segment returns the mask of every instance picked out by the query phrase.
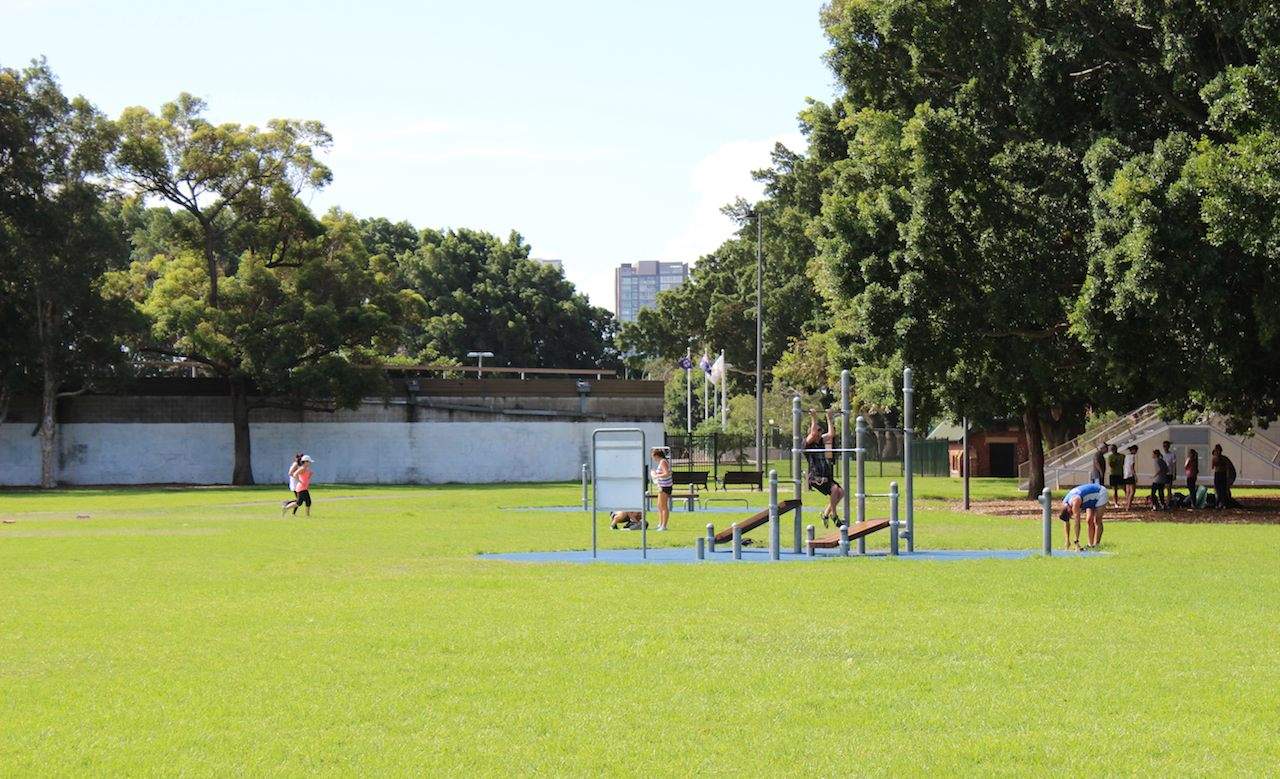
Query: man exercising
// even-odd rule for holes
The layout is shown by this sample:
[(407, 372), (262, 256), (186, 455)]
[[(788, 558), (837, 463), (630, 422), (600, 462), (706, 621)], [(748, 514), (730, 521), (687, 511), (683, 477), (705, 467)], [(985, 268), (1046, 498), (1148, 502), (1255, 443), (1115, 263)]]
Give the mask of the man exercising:
[[(1103, 529), (1103, 511), (1108, 501), (1108, 492), (1101, 484), (1090, 483), (1075, 487), (1063, 497), (1063, 508), (1059, 516), (1064, 525), (1067, 549), (1075, 548), (1080, 549), (1079, 538), (1082, 512), (1086, 517), (1088, 532), (1088, 545), (1084, 549), (1093, 549), (1100, 545)], [(1072, 539), (1071, 522), (1074, 518), (1074, 542)]]
[(808, 463), (808, 486), (829, 498), (828, 504), (822, 514), (823, 526), (828, 526), (830, 521), (834, 520), (837, 527), (847, 523), (847, 519), (843, 521), (839, 518), (838, 506), (844, 495), (843, 488), (834, 482), (833, 471), (833, 444), (835, 433), (831, 410), (826, 410), (827, 432), (823, 434), (819, 426), (816, 409), (810, 408), (811, 425), (803, 443), (805, 456)]

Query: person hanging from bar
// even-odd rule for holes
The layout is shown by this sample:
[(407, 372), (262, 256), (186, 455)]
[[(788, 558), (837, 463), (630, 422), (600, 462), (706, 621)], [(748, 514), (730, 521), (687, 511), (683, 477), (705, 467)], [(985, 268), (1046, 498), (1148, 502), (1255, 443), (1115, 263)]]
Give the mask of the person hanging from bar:
[(811, 424), (803, 444), (805, 457), (808, 463), (808, 487), (828, 497), (828, 504), (821, 515), (825, 528), (831, 521), (835, 521), (836, 525), (847, 524), (847, 518), (842, 521), (839, 516), (839, 506), (844, 494), (843, 489), (834, 481), (833, 456), (833, 444), (835, 433), (831, 410), (826, 410), (827, 431), (824, 435), (820, 429), (816, 409), (810, 408)]

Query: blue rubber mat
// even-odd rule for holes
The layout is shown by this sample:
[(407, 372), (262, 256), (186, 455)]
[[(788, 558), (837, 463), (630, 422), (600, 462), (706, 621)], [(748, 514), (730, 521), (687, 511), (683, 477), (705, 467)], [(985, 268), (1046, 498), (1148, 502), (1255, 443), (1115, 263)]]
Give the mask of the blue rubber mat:
[[(672, 505), (671, 514), (678, 514), (730, 513), (744, 516), (749, 516), (766, 508), (768, 506), (718, 505), (709, 506), (690, 512), (686, 510), (684, 502), (681, 501)], [(589, 511), (583, 511), (580, 504), (576, 506), (502, 506), (501, 510), (512, 511), (538, 511), (589, 514)], [(655, 509), (650, 509), (648, 513), (652, 517), (656, 518), (657, 513)], [(597, 514), (604, 517), (609, 516), (607, 511), (599, 510)]]
[[(645, 558), (640, 549), (619, 549), (599, 550), (597, 557), (593, 558), (590, 550), (533, 552), (491, 553), (478, 555), (480, 559), (533, 563), (608, 563), (619, 564), (722, 563), (773, 562), (767, 548), (743, 548), (741, 560), (734, 560), (731, 551), (718, 547), (716, 552), (707, 554), (705, 560), (698, 560), (692, 547), (649, 548)], [(956, 561), (993, 559), (1020, 560), (1041, 555), (1038, 550), (932, 550), (900, 555), (897, 560), (932, 561)], [(821, 560), (837, 560), (841, 558), (836, 550), (817, 550), (813, 557), (788, 551), (780, 554), (780, 562), (799, 562)], [(1104, 557), (1104, 553), (1055, 551), (1053, 557)], [(885, 551), (877, 551), (863, 556), (875, 559), (893, 559)]]

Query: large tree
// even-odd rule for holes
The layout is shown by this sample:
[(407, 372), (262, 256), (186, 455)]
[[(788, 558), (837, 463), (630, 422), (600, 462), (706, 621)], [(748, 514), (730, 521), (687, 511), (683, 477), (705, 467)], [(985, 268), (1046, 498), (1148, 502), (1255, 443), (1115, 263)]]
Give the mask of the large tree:
[(121, 179), (142, 195), (161, 198), (177, 209), (177, 217), (164, 232), (174, 243), (158, 256), (134, 264), (130, 275), (117, 281), (117, 291), (128, 294), (153, 324), (142, 349), (201, 362), (228, 381), (234, 432), (233, 484), (252, 484), (250, 410), (286, 397), (291, 403), (329, 408), (353, 404), (383, 384), (375, 349), (387, 348), (396, 331), (402, 299), (370, 263), (358, 222), (338, 212), (319, 222), (298, 197), (329, 182), (331, 172), (315, 158), (315, 149), (329, 146), (330, 136), (318, 121), (272, 120), (265, 129), (231, 123), (216, 125), (203, 118), (204, 103), (186, 93), (154, 114), (143, 108), (126, 108), (118, 122), (122, 139), (115, 165)]
[(103, 299), (99, 285), (103, 273), (128, 259), (115, 203), (109, 200), (100, 183), (115, 138), (110, 123), (83, 98), (66, 98), (44, 61), (21, 70), (0, 68), (0, 323), (5, 327), (0, 352), (0, 420), (5, 416), (11, 392), (34, 389), (40, 398), (38, 430), (43, 488), (57, 485), (57, 399), (83, 390), (86, 382), (108, 371), (123, 360), (117, 336), (128, 328), (128, 310)]
[(397, 259), (397, 283), (424, 299), (424, 318), (407, 329), (406, 348), (427, 360), (442, 358), (461, 360), (472, 350), (491, 350), (495, 355), (491, 364), (506, 366), (549, 367), (614, 367), (618, 358), (612, 344), (614, 329), (613, 316), (606, 310), (591, 306), (558, 269), (529, 259), (529, 246), (514, 232), (505, 241), (486, 232), (470, 230), (423, 230), (414, 249), (401, 229), (393, 241), (382, 223), (366, 223), (366, 240), (383, 247), (402, 247)]
[[(1263, 204), (1265, 199), (1228, 186), (1196, 207), (1190, 186), (1176, 191), (1174, 170), (1191, 170), (1191, 147), (1220, 147), (1219, 159), (1248, 156), (1225, 140), (1235, 133), (1212, 117), (1247, 104), (1238, 89), (1217, 108), (1214, 97), (1240, 69), (1267, 58), (1277, 11), (1258, 1), (1216, 8), (1188, 1), (1162, 4), (968, 0), (962, 3), (834, 0), (823, 16), (833, 45), (828, 59), (840, 80), (849, 159), (832, 165), (817, 237), (825, 268), (823, 278), (844, 346), (861, 365), (864, 384), (905, 362), (915, 365), (937, 407), (977, 417), (1018, 414), (1025, 419), (1033, 462), (1031, 491), (1042, 486), (1040, 430), (1046, 407), (1080, 409), (1085, 401), (1104, 406), (1129, 403), (1153, 389), (1151, 363), (1136, 368), (1134, 345), (1146, 344), (1145, 355), (1166, 356), (1174, 374), (1162, 399), (1200, 397), (1206, 405), (1253, 413), (1267, 412), (1267, 370), (1252, 369), (1248, 348), (1275, 348), (1247, 336), (1245, 348), (1223, 347), (1231, 327), (1267, 321), (1258, 312), (1243, 320), (1227, 295), (1214, 293), (1190, 304), (1205, 270), (1190, 270), (1217, 239), (1219, 269), (1242, 244), (1212, 226), (1212, 214), (1236, 214), (1230, 205)], [(1194, 320), (1220, 323), (1197, 330), (1215, 342), (1180, 349), (1172, 332), (1189, 305), (1203, 306)], [(1225, 273), (1209, 288), (1267, 296), (1266, 285)], [(1197, 183), (1227, 182), (1206, 152)], [(1196, 371), (1180, 371), (1183, 357), (1201, 361)], [(1275, 84), (1272, 76), (1258, 73), (1254, 85)], [(1252, 178), (1252, 193), (1265, 192), (1260, 175)], [(1085, 373), (1072, 369), (1086, 363), (1105, 368)], [(1248, 307), (1255, 312), (1267, 310), (1264, 299)], [(1214, 378), (1215, 362), (1231, 379)]]

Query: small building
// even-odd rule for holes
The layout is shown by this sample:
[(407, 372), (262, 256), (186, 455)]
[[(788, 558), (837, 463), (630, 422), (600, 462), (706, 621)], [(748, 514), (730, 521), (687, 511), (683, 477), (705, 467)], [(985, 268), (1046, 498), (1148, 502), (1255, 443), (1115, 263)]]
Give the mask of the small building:
[[(971, 426), (969, 432), (969, 456), (970, 477), (1016, 477), (1019, 473), (1019, 464), (1029, 459), (1025, 433), (1020, 423), (997, 422), (980, 427)], [(929, 434), (928, 439), (947, 441), (950, 476), (962, 477), (961, 464), (963, 456), (963, 426), (954, 422), (945, 422), (935, 427)]]

